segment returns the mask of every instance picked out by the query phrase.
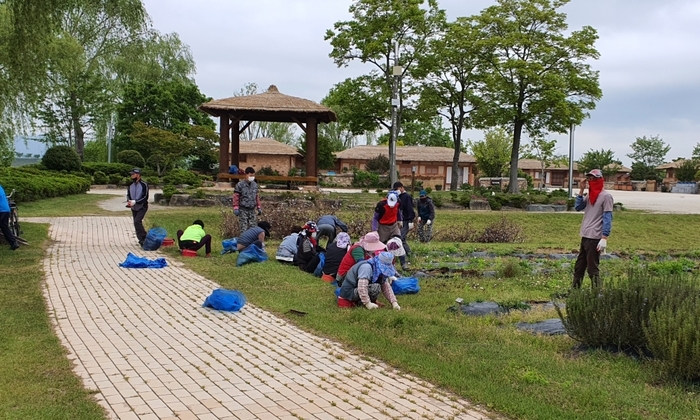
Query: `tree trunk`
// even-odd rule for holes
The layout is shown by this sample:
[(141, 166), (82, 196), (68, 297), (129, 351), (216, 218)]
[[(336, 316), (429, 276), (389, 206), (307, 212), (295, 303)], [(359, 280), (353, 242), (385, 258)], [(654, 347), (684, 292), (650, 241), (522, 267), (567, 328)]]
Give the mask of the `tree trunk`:
[(76, 151), (82, 161), (83, 160), (84, 144), (84, 132), (80, 124), (80, 116), (77, 111), (78, 106), (77, 102), (78, 100), (75, 94), (71, 92), (71, 101), (70, 99), (71, 107), (71, 120), (73, 127), (75, 146)]
[[(453, 128), (454, 154), (453, 153), (452, 169), (450, 191), (457, 191), (459, 187), (458, 183), (459, 175), (459, 159), (461, 151), (461, 135), (463, 123), (461, 121), (457, 124), (458, 126)], [(463, 184), (469, 181), (467, 180), (463, 180)]]
[(511, 163), (508, 192), (515, 194), (520, 193), (518, 183), (518, 168), (519, 150), (521, 138), (522, 130), (524, 124), (522, 121), (516, 120), (514, 127), (513, 146), (511, 156)]

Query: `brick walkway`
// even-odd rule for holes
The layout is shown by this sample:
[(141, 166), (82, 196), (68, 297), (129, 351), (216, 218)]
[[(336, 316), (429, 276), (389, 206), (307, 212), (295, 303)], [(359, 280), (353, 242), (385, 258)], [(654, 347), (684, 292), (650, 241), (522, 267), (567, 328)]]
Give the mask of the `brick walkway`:
[(96, 397), (111, 418), (126, 419), (405, 419), (488, 419), (468, 403), (378, 362), (351, 354), (338, 344), (309, 334), (249, 303), (239, 313), (224, 313), (202, 308), (201, 303), (217, 285), (170, 260), (168, 268), (132, 270), (117, 267), (129, 251), (153, 258), (159, 254), (138, 252), (130, 217), (78, 217), (51, 219), (50, 237), (54, 240), (45, 262), (47, 277), (45, 293), (50, 313), (58, 334), (86, 387), (97, 391)]

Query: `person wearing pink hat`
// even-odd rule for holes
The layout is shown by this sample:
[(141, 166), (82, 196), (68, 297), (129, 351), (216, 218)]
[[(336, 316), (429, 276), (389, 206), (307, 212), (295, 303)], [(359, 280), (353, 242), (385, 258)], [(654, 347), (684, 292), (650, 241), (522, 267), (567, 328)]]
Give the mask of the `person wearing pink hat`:
[[(586, 271), (591, 279), (593, 287), (600, 287), (599, 266), (600, 254), (605, 252), (607, 245), (607, 239), (611, 232), (612, 226), (613, 198), (611, 194), (604, 189), (604, 179), (601, 169), (593, 169), (585, 174), (585, 178), (579, 181), (580, 190), (575, 199), (575, 211), (585, 211), (580, 231), (581, 241), (579, 253), (574, 268), (574, 274), (572, 288), (580, 288)], [(588, 187), (588, 194), (584, 195), (585, 188)]]
[(342, 285), (345, 276), (352, 266), (358, 262), (372, 257), (378, 252), (385, 250), (386, 246), (383, 242), (380, 241), (378, 233), (373, 231), (366, 234), (356, 243), (351, 246), (341, 261), (337, 271), (336, 279), (338, 286)]
[(395, 278), (396, 272), (393, 264), (394, 254), (385, 251), (367, 260), (359, 262), (352, 266), (348, 272), (340, 289), (339, 297), (358, 305), (360, 304), (364, 306), (368, 309), (376, 309), (380, 307), (376, 302), (381, 292), (391, 304), (394, 310), (401, 310), (390, 284), (392, 278)]

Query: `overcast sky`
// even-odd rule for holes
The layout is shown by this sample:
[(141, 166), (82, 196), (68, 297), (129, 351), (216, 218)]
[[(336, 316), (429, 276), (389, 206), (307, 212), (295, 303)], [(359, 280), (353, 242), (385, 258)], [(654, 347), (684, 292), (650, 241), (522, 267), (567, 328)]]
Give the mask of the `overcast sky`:
[[(567, 14), (570, 30), (589, 25), (597, 29), (600, 38), (596, 45), (601, 57), (591, 65), (599, 71), (603, 97), (591, 115), (575, 132), (575, 159), (588, 150), (611, 149), (624, 164), (629, 166), (630, 145), (636, 137), (658, 135), (672, 146), (667, 161), (677, 157), (689, 157), (695, 144), (700, 140), (700, 0), (573, 0), (562, 9)], [(190, 46), (197, 65), (196, 81), (203, 93), (217, 99), (231, 96), (248, 82), (255, 82), (262, 90), (274, 83), (282, 93), (320, 101), (335, 83), (369, 71), (370, 67), (357, 65), (338, 69), (329, 57), (330, 44), (323, 40), (325, 31), (338, 21), (348, 20), (351, 0), (143, 0), (155, 27), (162, 32), (177, 32), (182, 40)], [(439, 0), (440, 7), (446, 10), (449, 19), (476, 14), (496, 2), (487, 0)], [(568, 154), (568, 135), (553, 135), (558, 141), (558, 153)], [(466, 135), (473, 140), (481, 140), (481, 132), (470, 132)]]

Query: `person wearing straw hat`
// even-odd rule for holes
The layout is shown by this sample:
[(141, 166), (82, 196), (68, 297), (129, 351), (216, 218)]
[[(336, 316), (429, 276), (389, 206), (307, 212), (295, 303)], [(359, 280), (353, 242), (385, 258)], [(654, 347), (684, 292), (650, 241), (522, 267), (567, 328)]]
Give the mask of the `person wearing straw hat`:
[(342, 285), (345, 276), (352, 266), (358, 262), (371, 258), (386, 248), (385, 244), (379, 240), (379, 236), (377, 232), (369, 232), (363, 236), (360, 240), (349, 248), (348, 251), (341, 261), (336, 277), (337, 285)]
[(375, 208), (375, 212), (372, 221), (372, 229), (378, 232), (380, 240), (384, 242), (388, 241), (391, 237), (401, 235), (399, 224), (402, 219), (401, 206), (399, 202), (399, 195), (397, 191), (389, 191), (386, 198), (378, 202)]
[(368, 309), (376, 309), (380, 306), (375, 302), (381, 293), (391, 303), (394, 310), (401, 310), (390, 284), (390, 278), (396, 278), (396, 272), (393, 264), (394, 254), (384, 251), (366, 261), (358, 262), (349, 270), (341, 287), (339, 297), (364, 306)]
[[(612, 195), (604, 189), (604, 179), (601, 169), (593, 169), (585, 174), (585, 178), (579, 181), (580, 190), (575, 199), (575, 211), (585, 211), (580, 231), (581, 241), (579, 253), (574, 268), (574, 274), (572, 288), (580, 288), (586, 271), (591, 279), (593, 287), (600, 287), (599, 266), (600, 254), (605, 253), (607, 245), (607, 239), (611, 233), (612, 225), (613, 199)], [(585, 188), (588, 187), (588, 194), (584, 195)]]

